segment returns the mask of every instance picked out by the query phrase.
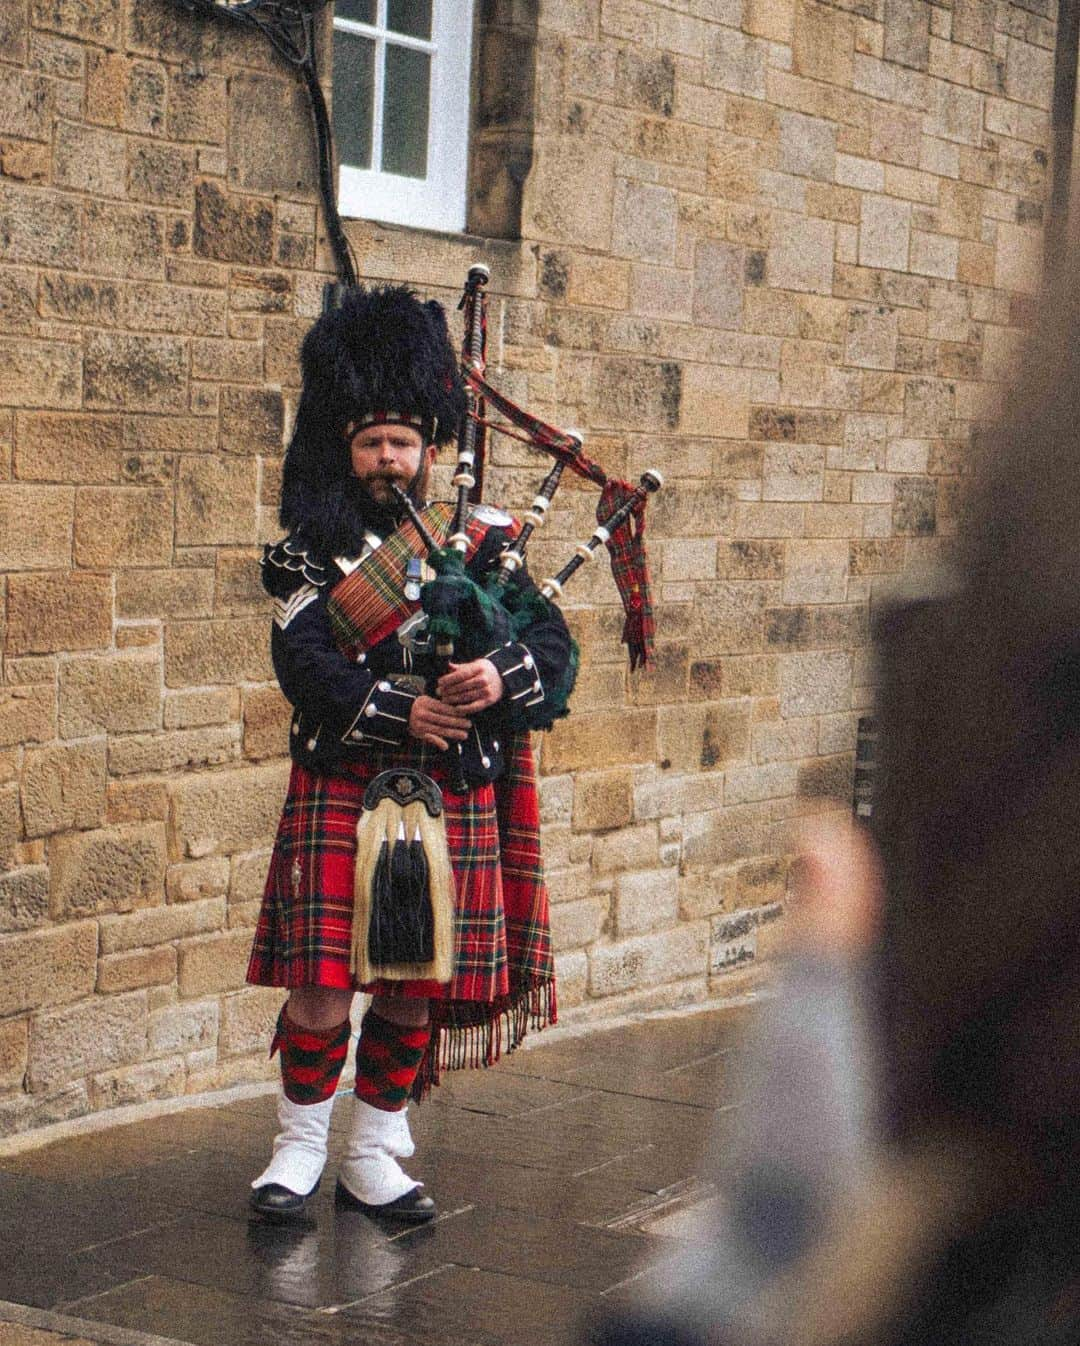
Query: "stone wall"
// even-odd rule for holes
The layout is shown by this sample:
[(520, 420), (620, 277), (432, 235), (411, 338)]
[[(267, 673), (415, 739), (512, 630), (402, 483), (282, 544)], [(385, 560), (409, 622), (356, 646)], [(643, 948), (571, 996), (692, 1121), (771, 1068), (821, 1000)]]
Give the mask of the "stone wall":
[[(492, 265), (491, 372), (507, 393), (561, 424), (585, 427), (592, 456), (628, 476), (656, 464), (668, 478), (649, 520), (660, 637), (654, 669), (627, 677), (614, 587), (601, 566), (568, 591), (568, 612), (584, 654), (574, 714), (542, 742), (545, 839), (565, 1012), (594, 1015), (740, 990), (776, 935), (794, 820), (849, 803), (856, 715), (871, 702), (868, 616), (902, 574), (945, 560), (961, 514), (963, 469), (973, 421), (1011, 363), (1036, 283), (1049, 170), (1055, 0), (544, 0), (484, 7), (515, 39), (490, 43), (477, 80), (498, 80), (498, 50), (530, 53), (529, 127), (517, 102), (507, 115), (524, 184), (492, 186), (494, 131), (476, 141), (473, 219), (489, 219), (506, 196), (522, 221), (520, 241), (438, 236), (357, 221), (349, 226), (364, 277), (404, 279), (449, 302), (475, 257)], [(308, 123), (299, 91), (262, 39), (203, 21), (161, 0), (5, 0), (0, 16), (0, 579), (0, 1133), (131, 1101), (213, 1088), (265, 1075), (267, 1034), (280, 994), (242, 988), (243, 969), (285, 778), (285, 707), (268, 667), (268, 608), (257, 583), (258, 544), (273, 536), (283, 442), (297, 393), (297, 340), (318, 310), (329, 257), (317, 224)], [(567, 484), (532, 561), (545, 574), (589, 528), (593, 495)], [(540, 474), (523, 448), (498, 444), (489, 495), (523, 508)]]

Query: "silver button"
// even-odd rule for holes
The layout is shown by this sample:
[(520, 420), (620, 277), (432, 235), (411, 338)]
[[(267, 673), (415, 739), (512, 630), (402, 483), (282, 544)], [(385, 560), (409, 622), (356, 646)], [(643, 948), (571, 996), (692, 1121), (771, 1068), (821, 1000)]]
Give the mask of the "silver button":
[(524, 654), (522, 661), (523, 665), (526, 669), (530, 669), (534, 666), (534, 662), (532, 656), (528, 654)]
[(491, 758), (485, 755), (480, 758), (484, 769), (490, 768), (491, 764)]
[(296, 736), (299, 732), (299, 722), (294, 722), (291, 727), (291, 733)]
[(307, 740), (306, 746), (309, 751), (314, 751), (317, 745), (317, 740), (314, 738), (312, 738)]
[(360, 740), (363, 736), (362, 732), (358, 729), (354, 729), (351, 733), (352, 740)]
[(542, 691), (541, 683), (538, 679), (533, 683), (531, 691), (538, 692)]
[(363, 714), (369, 718), (374, 717), (377, 713), (377, 708), (374, 703), (369, 703), (364, 709)]
[(359, 664), (364, 664), (366, 661), (366, 652), (360, 651), (356, 656), (356, 662)]
[(499, 744), (498, 740), (493, 740), (493, 750), (497, 752), (499, 749)]
[(384, 680), (378, 683), (378, 690), (384, 692), (391, 691), (391, 682)]

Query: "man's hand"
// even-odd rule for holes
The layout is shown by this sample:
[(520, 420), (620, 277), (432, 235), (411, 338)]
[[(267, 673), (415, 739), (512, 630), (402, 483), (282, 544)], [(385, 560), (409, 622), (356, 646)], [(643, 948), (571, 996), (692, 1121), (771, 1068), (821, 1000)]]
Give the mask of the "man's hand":
[(449, 748), (451, 741), (464, 741), (471, 725), (468, 717), (461, 709), (421, 693), (413, 702), (409, 715), (408, 730), (411, 736), (445, 751)]
[(501, 676), (493, 663), (484, 657), (464, 664), (450, 664), (450, 671), (439, 678), (436, 689), (441, 701), (467, 715), (472, 715), (498, 702), (502, 697), (504, 688)]

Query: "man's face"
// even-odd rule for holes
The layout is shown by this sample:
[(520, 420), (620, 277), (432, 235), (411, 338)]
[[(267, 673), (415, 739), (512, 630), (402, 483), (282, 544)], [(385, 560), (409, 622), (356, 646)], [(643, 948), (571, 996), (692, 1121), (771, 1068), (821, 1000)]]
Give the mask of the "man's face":
[(372, 498), (381, 504), (394, 503), (391, 482), (405, 491), (420, 468), (414, 493), (418, 499), (424, 498), (435, 449), (433, 445), (424, 446), (421, 434), (414, 427), (401, 424), (382, 424), (364, 427), (353, 434), (350, 443), (352, 472)]

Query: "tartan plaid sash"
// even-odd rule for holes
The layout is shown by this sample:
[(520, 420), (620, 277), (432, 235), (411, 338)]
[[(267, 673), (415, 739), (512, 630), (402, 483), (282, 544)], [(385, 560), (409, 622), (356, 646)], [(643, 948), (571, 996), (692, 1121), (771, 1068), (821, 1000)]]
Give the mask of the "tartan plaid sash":
[[(417, 556), (426, 556), (427, 549), (411, 520), (407, 520), (333, 589), (326, 605), (334, 639), (341, 648), (358, 645), (371, 649), (398, 628), (405, 619), (420, 608), (420, 602), (405, 597), (404, 588), (407, 562)], [(449, 535), (455, 508), (450, 502), (434, 502), (420, 510), (421, 519), (441, 547)], [(472, 556), (487, 530), (487, 524), (469, 522), (465, 527), (470, 541), (466, 559)]]

